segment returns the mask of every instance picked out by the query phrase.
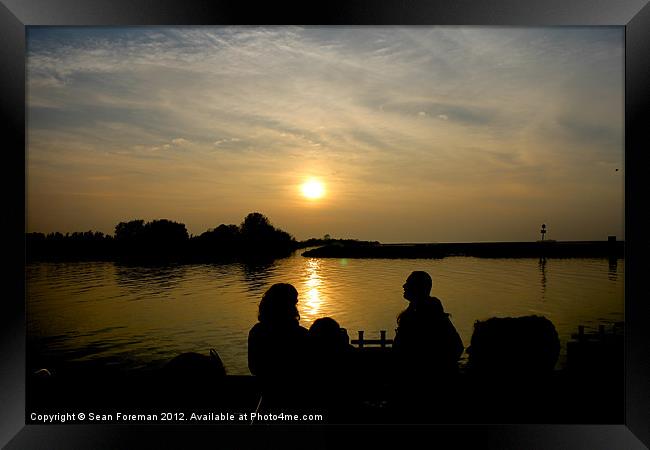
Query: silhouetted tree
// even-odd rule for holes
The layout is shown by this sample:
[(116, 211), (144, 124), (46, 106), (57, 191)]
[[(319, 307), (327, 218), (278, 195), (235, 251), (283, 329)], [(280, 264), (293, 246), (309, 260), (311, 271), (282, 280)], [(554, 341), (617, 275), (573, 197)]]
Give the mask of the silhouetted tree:
[(105, 237), (104, 233), (100, 232), (94, 232), (91, 230), (84, 232), (74, 232), (68, 236), (70, 239), (78, 241), (102, 241)]
[(211, 229), (192, 239), (192, 249), (193, 254), (204, 258), (233, 259), (240, 245), (240, 230), (237, 225), (229, 224), (230, 225), (222, 224), (213, 229)]
[(146, 242), (150, 243), (154, 242), (159, 243), (177, 243), (188, 239), (189, 235), (184, 224), (171, 221), (167, 219), (160, 219), (145, 223), (143, 220), (134, 220), (127, 222), (120, 222), (115, 228), (115, 238), (119, 241)]
[(147, 241), (151, 242), (168, 244), (179, 243), (188, 239), (189, 237), (185, 224), (179, 223), (166, 219), (160, 219), (149, 222), (144, 225), (144, 237)]
[(270, 255), (287, 254), (295, 248), (295, 240), (289, 233), (275, 228), (270, 222), (268, 218), (259, 212), (253, 212), (246, 216), (240, 227), (242, 242), (242, 249), (249, 255)]
[(101, 259), (111, 255), (111, 248), (112, 236), (107, 236), (100, 232), (95, 232), (90, 230), (83, 232), (75, 232), (63, 234), (59, 232), (50, 233), (46, 235), (42, 233), (26, 233), (26, 242), (27, 258), (30, 259), (43, 257), (57, 259), (64, 258)]
[(201, 234), (198, 238), (199, 239), (205, 242), (224, 244), (233, 244), (239, 239), (240, 235), (240, 231), (238, 226), (230, 224), (230, 225), (221, 224), (217, 228), (209, 230)]
[(144, 233), (144, 220), (133, 220), (128, 222), (121, 222), (116, 225), (115, 230), (115, 236), (116, 240), (121, 241), (134, 241), (142, 237)]
[(120, 222), (115, 228), (115, 238), (118, 244), (118, 252), (122, 255), (127, 255), (141, 259), (154, 259), (180, 256), (185, 250), (183, 245), (189, 239), (189, 235), (184, 224), (165, 219), (160, 219), (145, 223), (143, 220), (134, 220), (127, 222)]
[(57, 232), (47, 234), (39, 233), (26, 233), (27, 254), (28, 258), (40, 257), (67, 258), (89, 258), (124, 257), (148, 260), (183, 260), (196, 258), (222, 260), (243, 259), (269, 259), (287, 255), (298, 246), (290, 234), (273, 226), (267, 217), (260, 213), (255, 212), (246, 216), (240, 226), (222, 224), (197, 236), (190, 236), (185, 224), (166, 219), (159, 219), (148, 222), (140, 219), (117, 223), (114, 237), (100, 232), (90, 231), (68, 233), (64, 234)]
[(276, 230), (270, 223), (269, 218), (258, 212), (254, 212), (247, 215), (241, 225), (241, 233), (245, 236), (259, 236), (270, 235)]

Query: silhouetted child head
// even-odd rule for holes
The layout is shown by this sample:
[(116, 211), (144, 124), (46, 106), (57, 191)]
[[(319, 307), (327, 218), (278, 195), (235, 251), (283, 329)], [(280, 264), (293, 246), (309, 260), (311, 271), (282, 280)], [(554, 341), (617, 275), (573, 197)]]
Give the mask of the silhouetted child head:
[(409, 276), (403, 286), (404, 290), (404, 298), (410, 301), (423, 298), (428, 298), (432, 287), (432, 278), (427, 272), (421, 271), (413, 271)]
[(308, 335), (313, 345), (320, 349), (331, 349), (333, 350), (346, 347), (349, 343), (349, 338), (345, 329), (341, 328), (337, 321), (329, 317), (316, 319), (310, 328)]
[(297, 307), (298, 297), (298, 292), (291, 284), (283, 283), (277, 283), (270, 287), (263, 296), (259, 305), (259, 309), (258, 320), (264, 324), (275, 325), (298, 324), (300, 317)]

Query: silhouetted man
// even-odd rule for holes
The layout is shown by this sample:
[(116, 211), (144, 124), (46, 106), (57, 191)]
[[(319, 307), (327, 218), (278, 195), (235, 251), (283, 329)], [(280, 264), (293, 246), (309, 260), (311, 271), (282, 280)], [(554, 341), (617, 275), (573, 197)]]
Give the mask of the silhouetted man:
[(393, 346), (395, 374), (399, 383), (396, 392), (398, 404), (414, 413), (419, 409), (441, 406), (440, 400), (450, 397), (453, 384), (458, 373), (458, 361), (464, 349), (461, 338), (445, 312), (439, 299), (430, 295), (432, 280), (428, 273), (421, 271), (413, 271), (404, 284), (404, 298), (410, 302), (408, 306), (397, 318), (398, 327)]

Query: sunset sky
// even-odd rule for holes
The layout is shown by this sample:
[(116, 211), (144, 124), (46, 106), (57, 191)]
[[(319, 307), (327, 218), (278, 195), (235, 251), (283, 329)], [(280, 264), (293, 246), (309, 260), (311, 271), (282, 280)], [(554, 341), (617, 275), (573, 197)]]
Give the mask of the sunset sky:
[(624, 206), (624, 31), (623, 27), (559, 28), (435, 27), (167, 27), (99, 28), (28, 27), (27, 231), (114, 231), (115, 224), (124, 220), (166, 218), (185, 223), (190, 233), (197, 234), (223, 223), (239, 223), (248, 212), (258, 211), (268, 216), (273, 224), (300, 239), (324, 236), (401, 242), (529, 241), (538, 239), (541, 223), (548, 224), (547, 238), (561, 240), (605, 240), (609, 234), (623, 238)]

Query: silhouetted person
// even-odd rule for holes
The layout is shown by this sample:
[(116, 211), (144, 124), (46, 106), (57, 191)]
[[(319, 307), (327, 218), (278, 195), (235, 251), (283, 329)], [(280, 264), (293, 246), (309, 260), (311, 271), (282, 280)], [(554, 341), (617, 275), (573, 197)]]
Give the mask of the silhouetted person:
[(328, 422), (347, 422), (346, 417), (352, 413), (353, 393), (349, 388), (351, 376), (355, 371), (352, 365), (354, 349), (349, 342), (349, 337), (346, 330), (339, 325), (334, 319), (327, 317), (315, 320), (308, 332), (308, 345), (309, 377), (311, 381), (309, 392), (312, 407), (325, 410), (328, 415)]
[(260, 382), (263, 398), (262, 407), (267, 410), (283, 406), (300, 406), (300, 400), (304, 393), (300, 391), (302, 384), (306, 382), (304, 375), (307, 338), (307, 330), (299, 325), (299, 315), (297, 307), (298, 293), (291, 284), (279, 283), (270, 287), (263, 296), (259, 305), (258, 323), (250, 330), (248, 340), (248, 365), (252, 374), (257, 376)]
[(219, 395), (226, 373), (223, 363), (216, 351), (212, 349), (209, 356), (193, 352), (182, 353), (171, 360), (162, 368), (162, 378), (156, 388), (159, 392), (160, 400), (169, 401), (174, 405), (182, 404), (190, 406), (199, 405), (210, 405), (214, 406), (214, 402), (219, 400)]
[(404, 285), (404, 298), (409, 301), (409, 305), (398, 317), (397, 322), (398, 326), (393, 346), (396, 362), (407, 375), (422, 376), (438, 378), (453, 375), (458, 371), (458, 361), (464, 349), (461, 338), (445, 312), (439, 299), (430, 295), (432, 280), (428, 273), (421, 271), (415, 271), (407, 279)]
[[(337, 321), (329, 317), (316, 319), (308, 331), (310, 352), (318, 354), (333, 362), (347, 358), (353, 348), (350, 344), (350, 340), (346, 329), (340, 327)], [(327, 371), (327, 366), (322, 368)]]
[(491, 318), (485, 321), (476, 321), (470, 345), (467, 350), (469, 355), (468, 368), (474, 397), (482, 408), (483, 417), (476, 418), (480, 421), (545, 421), (557, 417), (557, 412), (549, 410), (553, 407), (551, 397), (555, 392), (551, 387), (553, 371), (559, 355), (560, 343), (555, 327), (547, 318), (539, 316), (525, 316), (514, 318)]
[(422, 409), (434, 414), (434, 419), (446, 420), (445, 409), (449, 407), (448, 401), (455, 389), (458, 373), (458, 361), (464, 349), (461, 338), (445, 312), (439, 299), (430, 295), (432, 280), (428, 273), (421, 271), (413, 271), (404, 284), (404, 298), (409, 301), (408, 307), (397, 318), (398, 326), (393, 346), (393, 351), (396, 380), (398, 384), (395, 390), (397, 408), (410, 412), (423, 421), (430, 420), (417, 412)]
[(557, 332), (553, 324), (544, 317), (534, 315), (514, 318), (491, 318), (485, 321), (475, 321), (471, 344), (467, 351), (469, 355), (468, 368), (474, 373), (486, 377), (513, 378), (549, 376), (552, 372), (559, 356), (560, 344)]
[(226, 372), (222, 361), (216, 351), (211, 350), (209, 356), (193, 352), (183, 353), (177, 356), (167, 363), (164, 367), (167, 376), (176, 377), (185, 377), (197, 380), (211, 380), (225, 376)]

